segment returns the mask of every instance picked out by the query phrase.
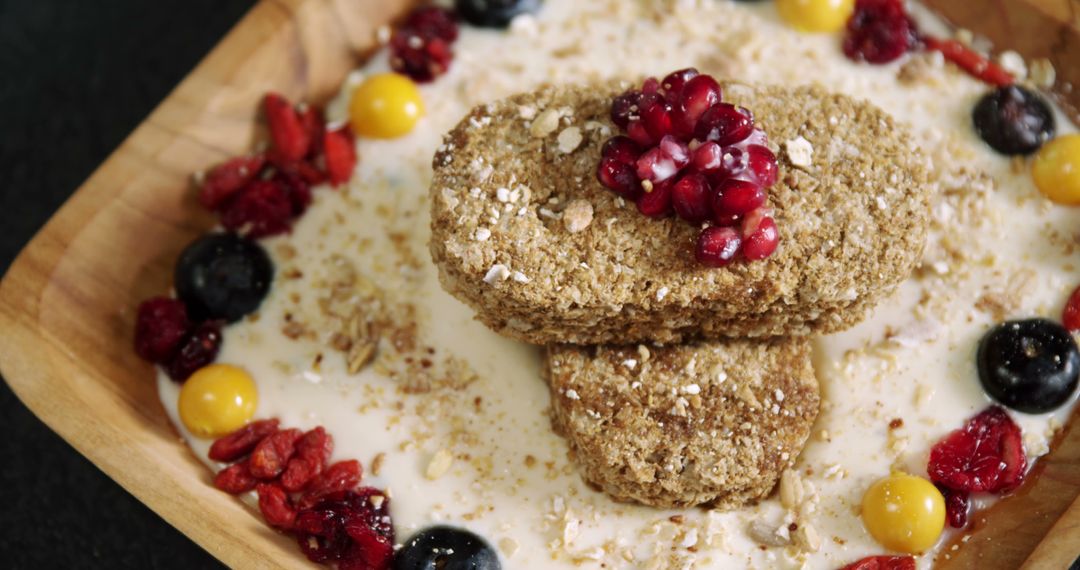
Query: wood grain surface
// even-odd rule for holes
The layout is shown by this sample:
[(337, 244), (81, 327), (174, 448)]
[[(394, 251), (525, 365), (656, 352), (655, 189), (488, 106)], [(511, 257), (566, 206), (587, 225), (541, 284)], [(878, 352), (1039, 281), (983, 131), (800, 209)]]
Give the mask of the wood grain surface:
[[(38, 417), (140, 500), (230, 566), (269, 568), (305, 566), (306, 562), (291, 540), (270, 530), (253, 511), (210, 485), (210, 477), (172, 430), (158, 401), (151, 367), (136, 357), (130, 346), (136, 302), (169, 288), (172, 263), (183, 246), (214, 223), (196, 204), (189, 182), (190, 174), (250, 149), (259, 125), (255, 115), (263, 93), (275, 89), (294, 99), (325, 101), (373, 44), (375, 27), (401, 14), (410, 0), (265, 0), (256, 6), (192, 73), (78, 190), (20, 255), (0, 284), (0, 366), (16, 394)], [(1015, 568), (1030, 555), (1032, 568), (1043, 568), (1079, 544), (1080, 504), (1072, 504), (1080, 487), (1080, 430), (1074, 420), (1050, 456), (1040, 463), (1041, 477), (994, 508), (994, 516), (979, 517), (975, 537), (942, 563), (949, 568)], [(1027, 0), (1032, 3), (1070, 2), (1075, 0)], [(1047, 546), (1036, 548), (1042, 536), (1049, 536)], [(1080, 72), (1080, 56), (1071, 60)]]

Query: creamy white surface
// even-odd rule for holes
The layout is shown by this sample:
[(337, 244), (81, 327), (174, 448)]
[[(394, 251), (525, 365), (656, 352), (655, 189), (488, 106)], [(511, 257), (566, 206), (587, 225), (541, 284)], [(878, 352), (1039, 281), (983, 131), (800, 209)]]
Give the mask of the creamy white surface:
[[(779, 22), (770, 4), (548, 0), (538, 17), (518, 20), (509, 34), (463, 27), (451, 73), (422, 88), (428, 114), (415, 131), (395, 141), (360, 140), (360, 163), (348, 189), (316, 191), (314, 204), (289, 236), (264, 241), (279, 268), (301, 268), (304, 280), (277, 279), (257, 321), (228, 327), (219, 362), (243, 365), (260, 385), (257, 417), (279, 417), (284, 425), (307, 428), (322, 424), (336, 439), (335, 459), (358, 458), (368, 467), (377, 452), (388, 455), (380, 476), (365, 481), (391, 490), (399, 540), (433, 521), (453, 521), (489, 538), (512, 568), (600, 567), (645, 567), (656, 548), (672, 554), (655, 567), (788, 567), (833, 568), (884, 550), (867, 535), (857, 514), (863, 489), (894, 467), (924, 475), (929, 447), (989, 403), (978, 382), (974, 356), (977, 341), (994, 319), (974, 306), (981, 294), (1005, 291), (1014, 275), (1033, 271), (1009, 317), (1056, 316), (1077, 278), (1077, 258), (1047, 240), (1049, 231), (1072, 237), (1076, 211), (1050, 205), (1035, 190), (1028, 175), (982, 145), (970, 128), (970, 110), (987, 87), (938, 63), (929, 80), (910, 87), (897, 82), (898, 64), (878, 67), (852, 64), (840, 52), (838, 35), (799, 35)], [(672, 512), (616, 504), (585, 486), (567, 457), (567, 445), (549, 429), (547, 388), (539, 376), (539, 349), (501, 338), (473, 320), (470, 310), (441, 290), (427, 252), (430, 161), (444, 134), (475, 104), (550, 83), (661, 74), (691, 65), (711, 74), (755, 82), (793, 84), (813, 82), (876, 103), (911, 128), (927, 155), (928, 165), (939, 172), (965, 167), (994, 181), (973, 216), (940, 199), (935, 206), (936, 220), (924, 278), (911, 278), (866, 321), (847, 332), (818, 340), (815, 358), (825, 404), (799, 465), (819, 497), (801, 516), (822, 534), (822, 550), (803, 556), (778, 547), (762, 551), (745, 533), (750, 520), (782, 524), (785, 511), (775, 498), (734, 513), (683, 512), (683, 525), (666, 522)], [(404, 396), (394, 382), (369, 367), (357, 376), (345, 375), (343, 359), (320, 342), (288, 339), (280, 332), (291, 292), (301, 294), (299, 313), (318, 311), (306, 284), (327, 273), (330, 254), (345, 256), (392, 299), (417, 305), (422, 341), (469, 363), (480, 378), (463, 390)], [(1052, 426), (1063, 420), (1069, 407), (1041, 416), (1013, 414), (1023, 428), (1030, 456), (1044, 454)], [(446, 475), (432, 482), (423, 475), (434, 452), (443, 449), (490, 459), (490, 471), (458, 458)], [(210, 443), (187, 435), (176, 414), (177, 386), (159, 374), (160, 397), (173, 420), (202, 460)], [(395, 231), (409, 235), (408, 248), (422, 262), (418, 270), (399, 270), (400, 255), (387, 236)], [(973, 262), (950, 261), (939, 244), (943, 238), (971, 255)], [(609, 556), (600, 548), (606, 543), (636, 552), (636, 563)], [(286, 240), (301, 253), (297, 260), (285, 261), (275, 251)], [(383, 52), (360, 73), (386, 69)], [(905, 425), (890, 436), (888, 422), (901, 417)], [(318, 373), (310, 365), (319, 351), (326, 354)], [(341, 100), (330, 108), (331, 117), (344, 118)], [(451, 429), (470, 436), (467, 444), (449, 436)], [(813, 161), (825, 160), (829, 149), (814, 149)], [(914, 309), (924, 294), (933, 297), (929, 306)], [(892, 342), (883, 343), (887, 330), (900, 331)], [(480, 411), (470, 407), (476, 395), (484, 397)], [(418, 428), (429, 435), (410, 445)], [(441, 417), (433, 426), (417, 418)]]

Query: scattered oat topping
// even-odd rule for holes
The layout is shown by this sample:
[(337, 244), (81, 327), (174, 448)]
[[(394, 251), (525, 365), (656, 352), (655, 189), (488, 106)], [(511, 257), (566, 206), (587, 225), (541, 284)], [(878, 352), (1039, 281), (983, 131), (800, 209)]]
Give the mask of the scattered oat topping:
[(569, 233), (577, 233), (583, 231), (592, 223), (594, 213), (592, 205), (589, 201), (581, 199), (575, 199), (568, 203), (562, 213), (563, 224)]

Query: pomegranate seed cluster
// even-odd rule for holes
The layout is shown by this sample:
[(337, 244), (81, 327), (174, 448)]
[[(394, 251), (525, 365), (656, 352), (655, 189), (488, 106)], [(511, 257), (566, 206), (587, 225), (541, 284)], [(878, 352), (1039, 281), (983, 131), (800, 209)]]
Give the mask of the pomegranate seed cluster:
[(627, 134), (613, 137), (605, 143), (597, 173), (599, 182), (623, 198), (635, 202), (640, 213), (657, 219), (673, 213), (690, 223), (703, 225), (694, 253), (699, 263), (711, 267), (722, 267), (741, 257), (747, 260), (767, 259), (777, 248), (780, 235), (767, 203), (767, 189), (778, 180), (777, 157), (766, 147), (767, 137), (755, 124), (751, 111), (722, 101), (722, 88), (714, 78), (691, 68), (670, 73), (662, 82), (650, 77), (639, 90), (632, 90), (614, 98), (610, 119)]

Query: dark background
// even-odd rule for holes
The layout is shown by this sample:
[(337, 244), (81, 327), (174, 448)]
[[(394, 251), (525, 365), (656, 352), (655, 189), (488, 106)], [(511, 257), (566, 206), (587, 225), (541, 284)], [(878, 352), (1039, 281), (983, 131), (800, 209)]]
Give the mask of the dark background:
[[(0, 0), (0, 273), (5, 272), (16, 255), (45, 221), (222, 37), (256, 0)], [(0, 383), (0, 566), (7, 568), (218, 568), (220, 564), (108, 478), (43, 425), (15, 397), (5, 383)]]

